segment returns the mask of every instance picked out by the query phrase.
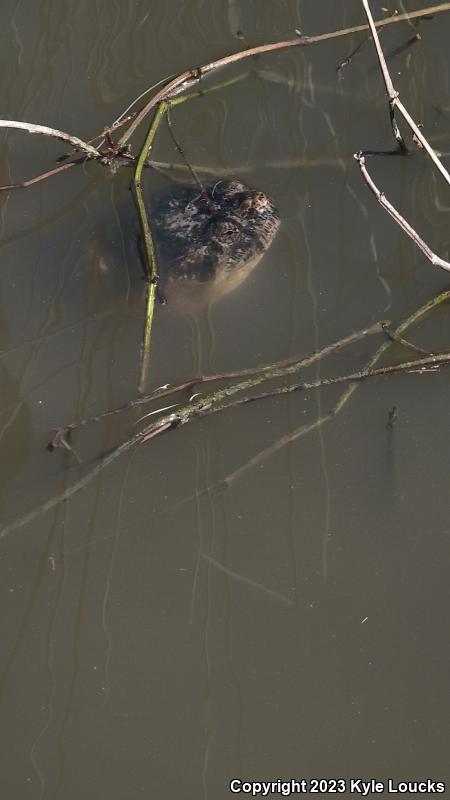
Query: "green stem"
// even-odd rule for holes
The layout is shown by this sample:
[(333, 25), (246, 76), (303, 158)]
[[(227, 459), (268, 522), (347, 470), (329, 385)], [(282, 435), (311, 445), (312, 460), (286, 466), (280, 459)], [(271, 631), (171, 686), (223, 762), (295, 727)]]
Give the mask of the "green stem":
[(162, 101), (152, 121), (146, 138), (139, 155), (133, 179), (133, 194), (137, 207), (141, 231), (143, 237), (146, 262), (146, 266), (147, 276), (150, 281), (157, 281), (158, 275), (153, 241), (146, 208), (143, 196), (141, 179), (144, 166), (147, 159), (152, 148), (158, 127), (163, 117), (167, 110), (167, 103)]
[[(142, 191), (142, 173), (152, 148), (158, 128), (164, 116), (168, 115), (170, 107), (181, 103), (198, 96), (201, 92), (194, 92), (189, 95), (171, 100), (162, 100), (159, 105), (150, 125), (147, 136), (139, 154), (133, 179), (133, 194), (136, 204), (144, 246), (145, 265), (148, 283), (143, 338), (141, 350), (140, 376), (138, 390), (140, 395), (144, 394), (148, 381), (153, 321), (157, 287), (159, 278), (154, 246), (149, 219)], [(247, 73), (229, 80), (220, 86), (230, 85), (246, 77)], [(212, 91), (221, 87), (213, 87)]]
[(251, 74), (247, 71), (217, 84), (211, 87), (199, 90), (194, 90), (188, 94), (175, 97), (167, 101), (170, 106), (177, 106), (189, 100), (205, 96), (233, 85), (247, 78)]
[(133, 194), (136, 204), (144, 247), (145, 265), (148, 284), (147, 288), (145, 322), (142, 347), (139, 386), (139, 393), (144, 392), (148, 377), (150, 360), (152, 329), (157, 286), (159, 278), (152, 235), (142, 189), (142, 174), (145, 163), (152, 148), (159, 125), (168, 108), (167, 103), (163, 101), (159, 106), (154, 116), (138, 158), (132, 184)]

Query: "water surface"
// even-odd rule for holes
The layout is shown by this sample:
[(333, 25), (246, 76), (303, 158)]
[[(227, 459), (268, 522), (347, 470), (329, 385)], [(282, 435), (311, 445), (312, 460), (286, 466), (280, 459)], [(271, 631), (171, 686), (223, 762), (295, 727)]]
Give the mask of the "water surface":
[[(432, 375), (408, 375), (365, 382), (335, 419), (307, 436), (285, 439), (333, 408), (343, 388), (268, 400), (219, 414), (180, 429), (120, 459), (83, 492), (0, 542), (2, 599), (1, 660), (2, 747), (1, 794), (9, 799), (227, 798), (229, 780), (303, 777), (448, 778), (448, 373)], [(173, 126), (191, 162), (209, 175), (236, 177), (273, 197), (283, 221), (275, 243), (245, 283), (204, 315), (181, 317), (168, 307), (157, 310), (149, 388), (183, 380), (199, 370), (216, 374), (313, 351), (381, 318), (399, 322), (449, 284), (445, 275), (432, 267), (382, 211), (364, 185), (351, 154), (362, 148), (390, 149), (392, 142), (382, 81), (370, 46), (339, 74), (335, 69), (361, 39), (352, 38), (265, 55), (223, 70), (204, 81), (205, 89), (243, 75), (239, 81), (175, 109)], [(98, 457), (133, 432), (137, 411), (85, 430), (73, 440), (81, 465), (68, 453), (44, 451), (51, 429), (135, 398), (145, 298), (127, 170), (114, 175), (92, 163), (24, 191), (0, 195), (1, 524), (35, 507), (84, 474)], [(291, 37), (295, 28), (313, 34), (363, 21), (360, 3), (238, 0), (126, 2), (47, 0), (37, 3), (6, 1), (0, 11), (2, 59), (0, 90), (2, 116), (51, 125), (87, 138), (98, 132), (147, 87), (186, 68), (250, 46)], [(421, 41), (389, 62), (404, 102), (442, 152), (448, 150), (449, 15), (422, 24)], [(379, 183), (440, 256), (447, 257), (449, 189), (419, 151), (409, 157), (377, 159), (370, 166)], [(0, 137), (1, 182), (18, 181), (48, 168), (65, 149), (52, 141), (13, 133)], [(442, 305), (409, 335), (425, 349), (447, 349), (450, 336), (448, 307)], [(362, 368), (382, 340), (367, 340), (314, 369), (314, 377)], [(158, 136), (154, 156), (161, 161), (181, 163), (165, 127)], [(412, 35), (409, 26), (396, 26), (382, 35), (388, 53)], [(178, 172), (147, 176), (148, 195), (167, 189)], [(389, 362), (411, 356), (395, 345), (388, 355)], [(386, 426), (393, 405), (399, 415), (393, 429)]]

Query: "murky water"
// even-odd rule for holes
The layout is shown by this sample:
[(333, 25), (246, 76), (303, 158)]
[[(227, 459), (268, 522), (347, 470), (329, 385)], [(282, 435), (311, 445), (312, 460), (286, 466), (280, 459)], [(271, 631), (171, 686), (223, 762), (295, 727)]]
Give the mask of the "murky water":
[[(380, 378), (361, 385), (338, 416), (306, 436), (290, 436), (335, 407), (343, 387), (255, 403), (195, 422), (119, 459), (83, 492), (0, 541), (1, 595), (1, 796), (10, 800), (227, 798), (230, 780), (309, 778), (448, 779), (448, 567), (449, 545), (448, 372)], [(173, 112), (173, 127), (190, 161), (208, 175), (234, 177), (270, 195), (281, 214), (282, 226), (269, 252), (240, 288), (205, 313), (182, 317), (168, 307), (157, 310), (149, 388), (182, 380), (199, 371), (214, 373), (256, 365), (311, 351), (383, 318), (399, 322), (449, 284), (445, 274), (432, 267), (382, 211), (364, 185), (352, 156), (357, 149), (392, 147), (382, 82), (370, 46), (338, 75), (335, 68), (361, 39), (353, 38), (262, 56), (223, 70), (204, 81), (204, 89), (239, 76), (238, 82), (184, 104)], [(136, 396), (144, 302), (127, 168), (115, 175), (94, 163), (23, 191), (1, 195), (0, 489), (2, 525), (36, 507), (86, 473), (101, 454), (132, 434), (141, 410), (84, 429), (72, 442), (82, 464), (69, 453), (44, 451), (51, 429), (124, 403)], [(298, 0), (209, 0), (136, 2), (4, 1), (1, 11), (1, 117), (44, 123), (89, 138), (118, 116), (136, 95), (167, 76), (241, 48), (291, 37), (297, 27), (308, 34), (337, 29), (364, 19), (359, 2), (309, 3)], [(421, 25), (422, 41), (391, 60), (392, 73), (404, 101), (440, 151), (450, 149), (448, 95), (450, 15), (443, 14)], [(449, 189), (418, 150), (409, 158), (378, 159), (369, 165), (378, 182), (440, 255), (448, 254)], [(49, 140), (12, 133), (0, 136), (0, 182), (18, 181), (47, 169), (65, 148)], [(406, 335), (425, 348), (444, 351), (450, 340), (449, 307), (443, 304)], [(318, 365), (314, 377), (361, 369), (382, 340), (372, 337)], [(181, 162), (166, 129), (161, 129), (153, 156), (162, 162)], [(412, 35), (407, 25), (383, 33), (387, 53)], [(146, 177), (148, 194), (167, 189), (175, 174), (151, 173)], [(397, 345), (388, 353), (388, 362), (412, 356)], [(396, 405), (397, 423), (387, 428), (389, 412)]]

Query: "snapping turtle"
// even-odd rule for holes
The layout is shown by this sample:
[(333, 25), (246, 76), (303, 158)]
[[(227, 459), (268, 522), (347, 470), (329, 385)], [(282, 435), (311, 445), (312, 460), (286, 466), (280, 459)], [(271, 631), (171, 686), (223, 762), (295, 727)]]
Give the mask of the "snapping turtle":
[(220, 180), (202, 187), (192, 185), (184, 186), (154, 198), (150, 204), (150, 220), (153, 231), (159, 272), (161, 293), (171, 307), (186, 311), (194, 311), (229, 293), (242, 283), (259, 261), (272, 242), (280, 223), (278, 212), (272, 202), (265, 193), (250, 188), (237, 180), (229, 181)]

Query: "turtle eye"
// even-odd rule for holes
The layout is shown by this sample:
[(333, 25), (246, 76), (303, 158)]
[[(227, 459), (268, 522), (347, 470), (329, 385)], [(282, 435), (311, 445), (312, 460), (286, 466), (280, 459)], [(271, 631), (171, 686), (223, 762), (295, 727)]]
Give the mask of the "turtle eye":
[(243, 201), (239, 207), (239, 212), (244, 212), (248, 210), (252, 207), (253, 203), (252, 199), (248, 198)]

